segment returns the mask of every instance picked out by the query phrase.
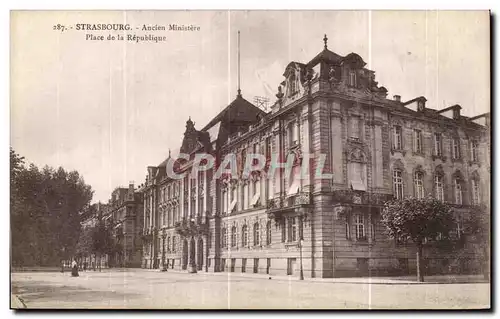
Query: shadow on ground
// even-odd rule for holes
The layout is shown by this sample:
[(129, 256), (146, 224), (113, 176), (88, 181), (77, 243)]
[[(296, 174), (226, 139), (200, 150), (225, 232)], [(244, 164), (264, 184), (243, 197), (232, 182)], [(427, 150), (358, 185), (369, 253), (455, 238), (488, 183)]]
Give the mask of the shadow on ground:
[(115, 300), (125, 300), (135, 298), (141, 295), (132, 293), (125, 293), (113, 291), (93, 290), (81, 287), (69, 286), (64, 285), (62, 286), (48, 285), (44, 282), (34, 281), (29, 283), (25, 282), (21, 286), (15, 283), (12, 283), (12, 293), (21, 297), (22, 301), (28, 304), (41, 302), (58, 300), (62, 302), (82, 301), (91, 302), (98, 302), (104, 300), (112, 301)]

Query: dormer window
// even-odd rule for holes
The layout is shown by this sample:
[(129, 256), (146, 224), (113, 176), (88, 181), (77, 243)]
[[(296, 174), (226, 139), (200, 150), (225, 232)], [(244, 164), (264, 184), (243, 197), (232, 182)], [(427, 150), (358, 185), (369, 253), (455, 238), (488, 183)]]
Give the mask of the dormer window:
[(292, 96), (296, 94), (297, 92), (296, 77), (294, 71), (290, 76), (289, 81), (289, 85), (290, 87), (289, 92), (289, 96)]
[(354, 87), (356, 87), (356, 72), (353, 70), (352, 69), (349, 73), (349, 86)]

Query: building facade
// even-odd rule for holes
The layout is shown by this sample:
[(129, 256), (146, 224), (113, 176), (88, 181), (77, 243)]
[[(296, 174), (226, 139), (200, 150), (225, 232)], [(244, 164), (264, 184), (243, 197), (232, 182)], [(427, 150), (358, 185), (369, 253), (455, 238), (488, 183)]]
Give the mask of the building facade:
[(143, 208), (142, 194), (136, 190), (133, 183), (130, 183), (128, 188), (117, 188), (112, 192), (111, 197), (108, 203), (108, 216), (114, 228), (113, 234), (115, 243), (115, 252), (109, 258), (109, 266), (114, 267), (141, 267), (142, 251), (143, 247), (141, 237), (144, 219), (143, 216), (144, 209)]
[[(146, 180), (139, 190), (144, 195), (143, 267), (198, 271), (247, 272), (298, 276), (301, 268), (305, 277), (331, 277), (412, 272), (415, 268), (415, 248), (388, 240), (380, 221), (383, 203), (392, 198), (434, 196), (453, 205), (458, 221), (475, 212), (480, 204), (490, 206), (490, 144), (489, 113), (470, 118), (460, 114), (461, 107), (456, 105), (440, 110), (429, 108), (423, 96), (403, 102), (399, 96), (389, 99), (385, 88), (375, 81), (375, 72), (366, 68), (363, 59), (354, 52), (343, 57), (329, 50), (326, 35), (323, 50), (308, 63), (290, 62), (283, 72), (284, 80), (278, 86), (277, 99), (269, 112), (261, 110), (243, 98), (240, 91), (235, 100), (200, 130), (188, 119), (180, 153), (189, 155), (189, 159), (177, 160), (178, 154), (171, 155), (158, 166), (148, 167)], [(474, 271), (478, 267), (474, 247), (470, 247), (447, 253), (437, 249), (429, 242), (426, 254), (428, 272), (440, 272), (445, 268), (454, 271)], [(268, 165), (274, 155), (284, 160), (292, 153), (294, 160), (289, 170), (279, 170), (272, 174), (264, 172), (243, 176), (240, 163), (244, 163), (248, 154), (263, 154)], [(196, 154), (211, 154), (219, 165), (230, 154), (237, 154), (238, 174), (216, 178), (215, 168), (194, 174), (191, 170)], [(187, 174), (181, 179), (168, 177), (169, 161), (174, 162), (174, 172)], [(332, 175), (327, 178), (318, 178), (317, 172)], [(462, 225), (458, 222), (456, 234), (460, 237)], [(306, 162), (310, 169), (302, 169)]]

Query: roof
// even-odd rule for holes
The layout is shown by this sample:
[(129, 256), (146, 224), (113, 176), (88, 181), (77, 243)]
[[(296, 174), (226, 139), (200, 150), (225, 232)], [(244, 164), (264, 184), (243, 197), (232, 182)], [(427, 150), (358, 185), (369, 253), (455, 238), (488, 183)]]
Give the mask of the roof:
[(306, 64), (310, 67), (316, 65), (318, 62), (322, 61), (335, 64), (339, 64), (343, 59), (343, 57), (325, 48), (317, 55), (310, 61)]
[(205, 132), (215, 125), (220, 121), (232, 122), (235, 121), (250, 122), (254, 122), (259, 114), (263, 115), (267, 114), (265, 112), (251, 103), (245, 99), (240, 95), (238, 95), (235, 100), (234, 100), (226, 107), (206, 125), (201, 131)]

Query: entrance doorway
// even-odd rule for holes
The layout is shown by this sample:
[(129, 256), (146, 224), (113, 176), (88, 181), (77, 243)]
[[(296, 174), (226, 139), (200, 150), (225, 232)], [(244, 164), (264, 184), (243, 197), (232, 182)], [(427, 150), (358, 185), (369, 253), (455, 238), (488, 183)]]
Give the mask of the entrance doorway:
[(296, 266), (296, 258), (288, 258), (287, 269), (287, 275), (294, 275), (295, 270)]
[(188, 257), (188, 244), (187, 240), (184, 240), (183, 243), (182, 260), (182, 269), (185, 270), (187, 269)]
[(194, 238), (191, 238), (190, 243), (190, 248), (189, 261), (190, 265), (188, 266), (196, 265), (196, 243)]
[(198, 241), (197, 257), (197, 266), (198, 270), (202, 270), (204, 263), (203, 257), (204, 259), (203, 252), (203, 240), (200, 238)]

